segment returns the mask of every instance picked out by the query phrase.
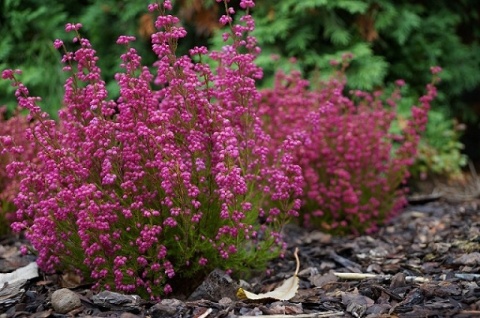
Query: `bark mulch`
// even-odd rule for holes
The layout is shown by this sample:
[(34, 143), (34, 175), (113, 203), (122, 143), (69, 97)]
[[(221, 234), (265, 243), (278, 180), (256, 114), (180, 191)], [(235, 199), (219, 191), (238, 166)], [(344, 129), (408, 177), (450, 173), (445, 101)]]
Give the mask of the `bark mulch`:
[[(143, 300), (138, 297), (107, 292), (96, 293), (90, 290), (88, 286), (78, 286), (72, 277), (40, 274), (37, 278), (17, 280), (16, 283), (0, 286), (0, 317), (123, 317), (194, 317), (198, 318), (250, 316), (289, 317), (480, 317), (480, 199), (463, 202), (450, 203), (445, 200), (410, 206), (397, 218), (374, 235), (355, 237), (333, 237), (318, 231), (307, 231), (290, 225), (284, 230), (290, 247), (286, 256), (271, 263), (269, 275), (263, 274), (244, 281), (234, 280), (220, 271), (214, 271), (188, 300), (170, 298), (157, 302)], [(249, 291), (263, 293), (271, 290), (293, 275), (296, 266), (293, 250), (298, 246), (301, 269), (298, 275), (300, 282), (296, 296), (288, 301), (268, 299), (258, 301), (240, 300), (235, 296), (239, 286)], [(34, 260), (32, 256), (20, 256), (18, 249), (22, 243), (18, 237), (8, 237), (0, 241), (0, 272), (7, 273), (28, 265)], [(52, 307), (52, 293), (66, 286), (77, 286), (69, 289), (80, 299), (81, 306), (67, 313), (61, 314)], [(349, 273), (340, 278), (338, 273)]]

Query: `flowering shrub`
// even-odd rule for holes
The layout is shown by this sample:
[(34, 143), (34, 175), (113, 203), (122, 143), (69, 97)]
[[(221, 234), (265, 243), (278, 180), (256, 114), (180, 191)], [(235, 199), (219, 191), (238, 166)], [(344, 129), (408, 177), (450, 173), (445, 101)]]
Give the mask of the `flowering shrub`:
[(32, 144), (26, 140), (24, 135), (26, 130), (30, 125), (26, 117), (18, 114), (7, 119), (5, 107), (0, 107), (0, 145), (7, 145), (10, 151), (7, 152), (7, 147), (0, 147), (0, 234), (8, 233), (10, 223), (16, 220), (15, 217), (13, 200), (18, 190), (20, 178), (12, 172), (7, 171), (7, 165), (14, 160), (25, 161), (29, 161), (34, 160), (36, 151)]
[[(403, 190), (398, 187), (408, 176), (408, 168), (414, 161), (421, 132), (425, 129), (430, 102), (437, 95), (434, 84), (427, 85), (427, 94), (420, 98), (420, 106), (412, 106), (412, 117), (403, 126), (401, 135), (390, 133), (390, 127), (395, 117), (395, 103), (401, 98), (400, 91), (403, 81), (397, 81), (398, 87), (384, 104), (381, 91), (371, 94), (360, 91), (351, 92), (352, 97), (348, 97), (343, 94), (345, 82), (340, 71), (338, 76), (314, 89), (310, 89), (310, 83), (302, 78), (298, 71), (293, 71), (289, 75), (278, 72), (274, 88), (264, 91), (260, 111), (266, 117), (265, 128), (273, 136), (272, 147), (278, 147), (285, 136), (293, 135), (304, 144), (297, 152), (295, 159), (302, 168), (304, 179), (304, 202), (302, 211), (303, 221), (307, 226), (315, 226), (337, 234), (372, 232), (385, 220), (393, 216), (406, 201)], [(438, 73), (439, 68), (435, 68), (433, 72)]]
[[(242, 0), (240, 6), (247, 11), (236, 25), (233, 20), (234, 9), (229, 7), (219, 21), (231, 31), (224, 34), (225, 45), (221, 51), (209, 52), (203, 47), (194, 47), (188, 56), (176, 57), (175, 50), (178, 40), (186, 35), (177, 18), (166, 13), (172, 8), (170, 1), (151, 5), (148, 10), (160, 13), (154, 24), (159, 31), (152, 36), (153, 50), (158, 55), (156, 76), (142, 65), (140, 56), (128, 45), (135, 38), (122, 35), (116, 43), (126, 47), (126, 52), (121, 57), (123, 72), (115, 75), (120, 89), (120, 97), (117, 101), (107, 100), (107, 92), (90, 42), (79, 34), (80, 24), (66, 24), (66, 31), (74, 33), (80, 48), (63, 56), (64, 70), (72, 74), (65, 83), (64, 109), (60, 111), (58, 127), (36, 104), (38, 98), (29, 96), (27, 88), (18, 80), (14, 70), (5, 70), (1, 76), (12, 80), (20, 106), (29, 110), (35, 124), (28, 134), (29, 141), (40, 146), (38, 157), (42, 165), (31, 162), (15, 162), (14, 167), (22, 177), (19, 193), (15, 200), (20, 220), (12, 225), (15, 231), (24, 231), (38, 253), (38, 265), (45, 271), (72, 270), (95, 282), (95, 287), (157, 297), (181, 289), (182, 285), (192, 287), (215, 267), (238, 271), (264, 267), (267, 260), (277, 256), (284, 246), (278, 228), (299, 209), (302, 179), (300, 167), (293, 163), (292, 151), (299, 142), (288, 138), (274, 152), (267, 147), (271, 138), (262, 131), (262, 124), (253, 106), (261, 97), (254, 84), (262, 75), (262, 71), (252, 63), (259, 51), (255, 39), (249, 35), (255, 26), (247, 10), (254, 5), (252, 1)], [(55, 48), (65, 48), (61, 40), (55, 40)], [(211, 69), (207, 61), (218, 66)]]

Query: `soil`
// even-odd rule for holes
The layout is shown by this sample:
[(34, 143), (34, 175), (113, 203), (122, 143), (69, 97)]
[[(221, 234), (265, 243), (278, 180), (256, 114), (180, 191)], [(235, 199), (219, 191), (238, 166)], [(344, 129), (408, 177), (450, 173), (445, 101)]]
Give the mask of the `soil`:
[[(39, 277), (22, 281), (18, 286), (5, 284), (0, 290), (0, 317), (163, 317), (235, 317), (239, 316), (302, 317), (480, 317), (480, 200), (474, 199), (452, 202), (435, 196), (425, 198), (434, 202), (415, 201), (420, 204), (411, 205), (398, 217), (382, 228), (378, 233), (357, 237), (334, 237), (318, 231), (307, 231), (292, 225), (285, 228), (289, 249), (285, 257), (271, 262), (269, 275), (264, 274), (239, 283), (220, 271), (214, 271), (190, 300), (168, 299), (157, 302), (142, 300), (136, 297), (106, 292), (99, 294), (90, 290), (90, 286), (82, 286), (72, 277), (58, 275), (48, 276), (40, 272)], [(294, 297), (285, 302), (273, 299), (249, 300), (239, 300), (235, 294), (239, 287), (257, 293), (269, 292), (294, 275), (296, 263), (293, 253), (297, 246), (300, 263), (299, 287)], [(10, 272), (27, 265), (34, 260), (32, 256), (20, 256), (18, 249), (23, 242), (17, 237), (10, 236), (0, 241), (0, 273)], [(65, 314), (61, 314), (52, 307), (52, 292), (68, 286), (80, 298), (81, 306)], [(339, 273), (349, 273), (349, 278), (339, 277)]]

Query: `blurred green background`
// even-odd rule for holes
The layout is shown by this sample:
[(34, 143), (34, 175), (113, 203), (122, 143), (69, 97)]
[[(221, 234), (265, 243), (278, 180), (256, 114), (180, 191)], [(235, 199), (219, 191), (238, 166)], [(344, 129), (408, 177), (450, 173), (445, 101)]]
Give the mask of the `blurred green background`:
[[(404, 79), (409, 85), (404, 91), (406, 97), (399, 110), (400, 120), (408, 114), (411, 103), (422, 94), (425, 84), (430, 81), (429, 66), (440, 65), (443, 69), (439, 97), (434, 104), (421, 150), (421, 155), (412, 173), (456, 174), (466, 162), (465, 153), (476, 162), (480, 162), (480, 8), (476, 0), (301, 0), (258, 0), (253, 12), (257, 26), (255, 33), (263, 51), (257, 62), (265, 69), (265, 77), (260, 86), (271, 86), (275, 69), (292, 67), (288, 59), (295, 57), (297, 62), (295, 67), (300, 68), (306, 77), (328, 76), (332, 70), (329, 63), (333, 59), (340, 59), (344, 53), (351, 52), (354, 57), (347, 71), (349, 89), (390, 89), (396, 79)], [(142, 56), (145, 65), (149, 65), (156, 59), (150, 50), (149, 36), (154, 32), (152, 15), (145, 9), (150, 1), (109, 0), (105, 1), (83, 0), (62, 2), (51, 0), (0, 0), (0, 69), (18, 68), (23, 70), (22, 80), (30, 89), (32, 95), (43, 96), (42, 107), (54, 117), (61, 106), (65, 76), (61, 70), (60, 53), (53, 48), (52, 41), (59, 38), (70, 44), (72, 35), (63, 31), (66, 22), (82, 22), (82, 35), (90, 39), (100, 58), (99, 62), (111, 96), (113, 99), (119, 93), (112, 76), (119, 70), (119, 57), (123, 49), (114, 43), (121, 34), (135, 35), (137, 39), (135, 46)], [(216, 49), (222, 44), (215, 35), (218, 31), (217, 19), (223, 11), (223, 5), (211, 0), (173, 0), (176, 12), (182, 20), (189, 34), (180, 44), (179, 53), (185, 53), (192, 45), (208, 45)], [(11, 110), (15, 107), (13, 89), (7, 81), (0, 81), (0, 104)], [(238, 0), (230, 2), (238, 8)]]

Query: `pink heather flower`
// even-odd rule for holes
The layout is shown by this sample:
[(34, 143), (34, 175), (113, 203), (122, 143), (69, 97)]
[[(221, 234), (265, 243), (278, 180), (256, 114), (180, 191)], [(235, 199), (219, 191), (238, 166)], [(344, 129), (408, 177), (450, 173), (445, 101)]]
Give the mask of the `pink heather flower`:
[(339, 61), (335, 60), (331, 59), (333, 60), (330, 60), (329, 64), (332, 66), (337, 66), (341, 63)]
[[(0, 227), (0, 232), (3, 234), (9, 231), (9, 226), (18, 220), (16, 215), (14, 202), (16, 196), (20, 189), (20, 184), (23, 176), (19, 171), (26, 168), (29, 162), (37, 162), (36, 156), (37, 148), (31, 134), (31, 129), (33, 124), (29, 122), (29, 118), (20, 114), (17, 110), (9, 119), (5, 119), (6, 107), (0, 107), (0, 216), (2, 220)], [(8, 78), (14, 78), (14, 74), (19, 72), (12, 71)], [(12, 226), (16, 229), (23, 229), (22, 225)], [(24, 102), (22, 95), (22, 103)]]
[(240, 6), (242, 9), (253, 8), (255, 6), (254, 1), (250, 0), (241, 0), (240, 2)]
[(24, 255), (28, 254), (28, 248), (24, 245), (23, 244), (20, 248), (20, 252), (23, 256)]
[[(173, 8), (169, 0), (160, 5), (150, 5), (149, 10), (161, 13), (155, 22), (158, 32), (152, 35), (152, 49), (157, 56), (153, 72), (143, 64), (136, 50), (128, 45), (134, 37), (120, 36), (117, 43), (126, 47), (120, 58), (121, 72), (116, 74), (120, 97), (109, 101), (106, 85), (102, 78), (97, 55), (90, 42), (79, 35), (80, 24), (66, 24), (66, 32), (75, 31), (76, 51), (63, 54), (62, 61), (69, 76), (65, 83), (64, 108), (60, 111), (58, 124), (46, 116), (37, 105), (38, 98), (29, 95), (28, 89), (14, 79), (12, 71), (4, 72), (3, 77), (14, 80), (19, 105), (30, 111), (33, 126), (26, 133), (27, 140), (35, 143), (39, 150), (35, 160), (13, 161), (10, 169), (22, 178), (14, 201), (18, 208), (18, 221), (13, 224), (14, 230), (23, 231), (38, 253), (37, 261), (42, 270), (52, 272), (63, 269), (65, 264), (78, 268), (82, 275), (96, 280), (96, 287), (156, 297), (172, 292), (174, 284), (202, 266), (201, 275), (219, 266), (225, 269), (246, 270), (266, 265), (257, 261), (256, 253), (264, 253), (260, 259), (277, 256), (285, 247), (279, 232), (284, 220), (298, 212), (304, 178), (294, 155), (304, 140), (297, 136), (270, 149), (271, 136), (266, 133), (258, 106), (262, 97), (255, 84), (264, 74), (254, 61), (260, 50), (255, 39), (250, 33), (254, 28), (252, 16), (243, 16), (234, 22), (231, 17), (233, 10), (227, 9), (225, 20), (229, 30), (228, 42), (222, 50), (209, 52), (205, 47), (193, 48), (186, 56), (176, 56), (177, 42), (187, 34), (177, 18), (164, 12)], [(253, 1), (242, 1), (242, 7), (253, 7)], [(256, 220), (258, 211), (262, 213), (263, 225)], [(202, 55), (202, 62), (193, 61), (194, 55)], [(18, 151), (9, 146), (8, 153)], [(84, 259), (71, 258), (83, 254)]]
[(172, 4), (170, 0), (164, 0), (163, 7), (167, 10), (172, 10)]
[(62, 40), (58, 39), (57, 38), (54, 42), (54, 47), (57, 49), (61, 49), (59, 48), (63, 47), (64, 44)]
[(67, 23), (65, 26), (65, 31), (67, 32), (76, 31), (81, 30), (79, 29), (83, 26), (82, 25), (81, 23), (75, 23), (77, 24), (71, 23)]
[[(436, 88), (431, 84), (427, 85), (427, 94), (419, 99), (421, 106), (412, 107), (412, 116), (402, 134), (398, 136), (390, 133), (390, 126), (395, 117), (395, 105), (401, 97), (398, 88), (386, 102), (393, 108), (383, 107), (382, 94), (357, 91), (352, 92), (352, 98), (343, 95), (345, 82), (342, 74), (321, 84), (317, 90), (310, 90), (308, 81), (302, 79), (300, 73), (295, 71), (290, 74), (277, 73), (275, 88), (263, 90), (259, 112), (269, 120), (265, 122), (265, 129), (273, 136), (269, 146), (276, 149), (282, 145), (293, 150), (295, 154), (290, 158), (284, 157), (284, 163), (293, 165), (285, 171), (295, 171), (295, 164), (300, 165), (303, 176), (303, 201), (306, 208), (303, 213), (304, 224), (319, 226), (326, 230), (338, 233), (358, 233), (370, 231), (386, 220), (395, 215), (405, 201), (404, 192), (397, 187), (408, 177), (408, 168), (414, 161), (420, 133), (425, 130), (430, 104), (436, 94)], [(278, 211), (272, 208), (266, 220), (274, 220)], [(277, 179), (279, 189), (288, 182)], [(392, 149), (393, 141), (398, 142), (399, 148)], [(400, 86), (405, 83), (400, 79), (396, 84)], [(352, 57), (344, 56), (344, 60)], [(282, 197), (280, 191), (277, 196)]]
[(200, 264), (198, 265), (205, 266), (206, 266), (208, 262), (208, 260), (206, 258), (202, 257), (201, 257), (198, 262)]
[(127, 45), (131, 42), (135, 41), (137, 39), (133, 36), (125, 36), (123, 35), (118, 38), (116, 43), (120, 45)]
[(168, 284), (166, 284), (163, 290), (165, 294), (166, 295), (167, 295), (173, 292), (173, 291), (172, 287)]
[(439, 66), (432, 66), (430, 69), (432, 74), (437, 74), (441, 72), (442, 70), (443, 69)]
[(208, 54), (208, 49), (206, 47), (202, 46), (200, 47), (194, 47), (194, 48), (189, 50), (189, 54), (192, 56), (197, 55), (204, 55)]
[(3, 71), (2, 72), (2, 79), (13, 79), (13, 77), (14, 71), (10, 69), (8, 69)]
[(219, 20), (220, 24), (222, 25), (226, 25), (232, 22), (233, 20), (231, 16), (229, 15), (222, 15)]
[[(18, 69), (14, 70), (10, 69), (5, 69), (7, 70), (2, 71), (2, 79), (14, 80), (14, 79), (15, 74), (19, 74), (18, 75), (22, 74), (22, 71)], [(16, 84), (15, 86), (17, 86)]]
[(153, 12), (159, 9), (159, 4), (157, 3), (152, 3), (154, 4), (149, 4), (148, 6), (148, 10), (151, 12)]

